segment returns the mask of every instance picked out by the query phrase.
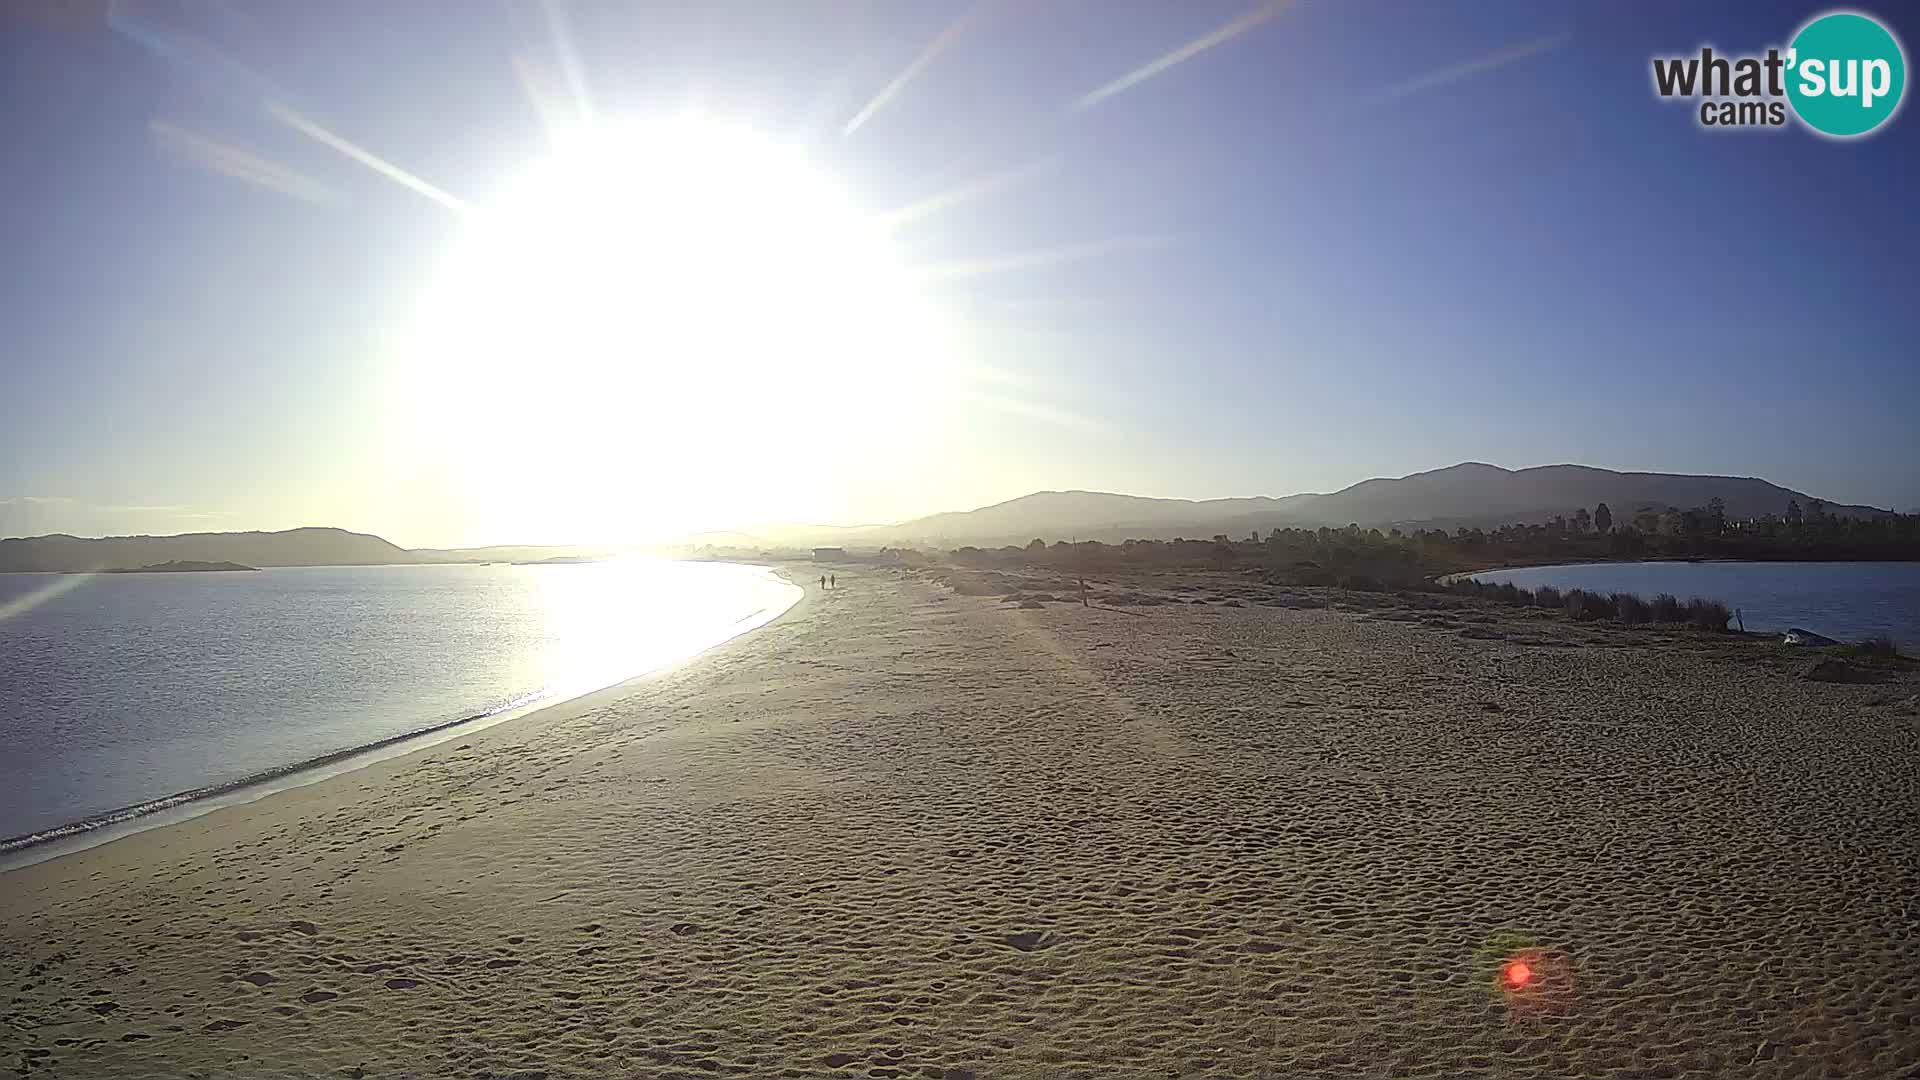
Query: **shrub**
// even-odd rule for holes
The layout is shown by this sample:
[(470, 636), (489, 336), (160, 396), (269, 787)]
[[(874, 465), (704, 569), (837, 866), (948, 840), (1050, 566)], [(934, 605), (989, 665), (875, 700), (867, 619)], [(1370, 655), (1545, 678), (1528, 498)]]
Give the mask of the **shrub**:
[(1329, 586), (1337, 583), (1338, 577), (1333, 571), (1310, 561), (1296, 563), (1290, 572), (1291, 583), (1308, 586)]
[(1484, 600), (1514, 606), (1530, 606), (1536, 602), (1534, 593), (1511, 583), (1484, 583), (1461, 577), (1445, 588), (1457, 594), (1474, 597)]
[(1687, 622), (1702, 628), (1724, 632), (1731, 614), (1730, 610), (1723, 602), (1695, 597), (1686, 602)]
[(1635, 593), (1617, 592), (1611, 595), (1617, 618), (1625, 624), (1634, 625), (1646, 623), (1652, 618), (1652, 612), (1648, 604)]
[(1611, 618), (1614, 613), (1614, 604), (1609, 597), (1582, 589), (1571, 589), (1564, 596), (1564, 605), (1569, 614), (1578, 621), (1594, 621), (1605, 618)]
[(1550, 586), (1541, 586), (1534, 591), (1535, 605), (1544, 608), (1558, 608), (1563, 606), (1563, 595), (1557, 588)]
[(1879, 635), (1858, 642), (1853, 647), (1853, 652), (1859, 656), (1891, 659), (1901, 656), (1896, 644), (1888, 635)]
[(1497, 593), (1497, 586), (1476, 581), (1470, 578), (1460, 578), (1451, 582), (1447, 590), (1460, 595), (1472, 597), (1491, 597)]
[(1673, 594), (1661, 593), (1655, 596), (1650, 605), (1650, 610), (1653, 621), (1667, 623), (1682, 622), (1686, 620), (1686, 610)]

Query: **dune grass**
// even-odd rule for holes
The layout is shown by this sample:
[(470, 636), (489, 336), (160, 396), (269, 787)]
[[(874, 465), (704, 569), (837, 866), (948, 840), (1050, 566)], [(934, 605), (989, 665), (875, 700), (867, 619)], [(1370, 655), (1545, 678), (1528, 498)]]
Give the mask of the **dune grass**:
[(1684, 625), (1724, 632), (1733, 612), (1721, 601), (1697, 597), (1682, 601), (1671, 594), (1660, 593), (1649, 602), (1634, 594), (1622, 592), (1602, 593), (1576, 588), (1564, 590), (1551, 586), (1543, 586), (1530, 590), (1507, 583), (1489, 584), (1462, 578), (1448, 586), (1451, 591), (1513, 606), (1524, 606), (1563, 611), (1574, 620), (1586, 622), (1608, 620), (1630, 625), (1654, 623)]
[(1920, 667), (1920, 660), (1904, 655), (1894, 641), (1888, 635), (1878, 635), (1857, 642), (1830, 646), (1821, 651), (1831, 656), (1850, 661), (1865, 667), (1899, 670), (1909, 670)]

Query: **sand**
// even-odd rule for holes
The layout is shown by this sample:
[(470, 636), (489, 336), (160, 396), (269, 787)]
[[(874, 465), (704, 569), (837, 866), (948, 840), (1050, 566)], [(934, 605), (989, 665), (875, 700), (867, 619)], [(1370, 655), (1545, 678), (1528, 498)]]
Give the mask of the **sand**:
[[(1742, 648), (1544, 623), (1463, 623), (1451, 616), (1263, 607), (1258, 589), (1182, 592), (1215, 602), (1106, 609), (960, 595), (924, 577), (868, 571), (681, 669), (325, 782), (0, 876), (0, 1066), (29, 1076), (838, 1077), (1894, 1077), (1920, 1069), (1920, 728), (1913, 687), (1815, 684)], [(1525, 986), (1506, 986), (1514, 957), (1528, 964)]]

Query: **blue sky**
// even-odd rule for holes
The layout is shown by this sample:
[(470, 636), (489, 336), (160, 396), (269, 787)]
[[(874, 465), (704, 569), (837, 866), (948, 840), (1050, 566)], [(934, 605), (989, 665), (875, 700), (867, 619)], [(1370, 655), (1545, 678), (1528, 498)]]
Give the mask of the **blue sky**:
[[(459, 240), (463, 218), (276, 118), (270, 101), (463, 200), (480, 200), (551, 147), (514, 64), (576, 74), (598, 118), (697, 110), (799, 145), (859, 206), (878, 212), (975, 185), (991, 189), (913, 222), (897, 239), (908, 265), (948, 269), (931, 288), (988, 375), (942, 385), (942, 422), (915, 438), (873, 435), (823, 475), (808, 475), (806, 449), (826, 428), (862, 429), (860, 389), (827, 381), (794, 394), (791, 423), (757, 451), (784, 487), (821, 496), (771, 504), (758, 486), (661, 516), (660, 527), (722, 527), (785, 515), (854, 523), (971, 506), (1049, 487), (1194, 497), (1314, 491), (1468, 460), (1756, 475), (1836, 501), (1920, 508), (1920, 369), (1911, 262), (1920, 230), (1910, 196), (1920, 144), (1910, 109), (1874, 138), (1838, 144), (1798, 129), (1713, 134), (1649, 89), (1651, 56), (1780, 46), (1821, 4), (1303, 3), (1081, 109), (1087, 95), (1260, 7), (1248, 2), (597, 4), (512, 3), (246, 4), (202, 0), (0, 22), (1, 233), (9, 247), (0, 321), (0, 534), (347, 525), (415, 545), (609, 538), (610, 520), (540, 503), (540, 469), (567, 469), (555, 421), (517, 442), (510, 416), (475, 415), (427, 440), (394, 397), (392, 341)], [(493, 440), (534, 461), (512, 491), (447, 483), (470, 444)], [(549, 504), (608, 487), (641, 502), (676, 461), (654, 456), (595, 473)], [(948, 42), (848, 135), (845, 126), (946, 32)], [(1906, 10), (1884, 4), (1877, 13), (1911, 44)], [(647, 409), (698, 412), (712, 403), (654, 401)]]

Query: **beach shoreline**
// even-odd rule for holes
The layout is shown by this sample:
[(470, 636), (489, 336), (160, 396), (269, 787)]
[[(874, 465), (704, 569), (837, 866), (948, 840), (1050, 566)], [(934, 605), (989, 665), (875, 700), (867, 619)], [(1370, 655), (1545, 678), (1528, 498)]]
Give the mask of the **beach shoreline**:
[[(17, 986), (0, 1025), (0, 1056), (42, 1076), (854, 1076), (935, 1078), (1358, 1075), (1895, 1075), (1920, 1063), (1920, 948), (1903, 908), (1920, 861), (1920, 687), (1814, 684), (1759, 644), (1679, 631), (1624, 631), (1521, 612), (1412, 610), (1387, 597), (1272, 589), (1229, 574), (1098, 583), (1097, 602), (964, 595), (929, 573), (839, 566), (840, 586), (671, 670), (342, 776), (0, 876), (0, 968)], [(1530, 981), (1503, 984), (1518, 959)]]
[(723, 640), (703, 644), (685, 656), (637, 672), (612, 684), (578, 693), (542, 697), (498, 709), (450, 719), (418, 729), (327, 752), (308, 759), (277, 766), (243, 778), (169, 794), (35, 832), (0, 839), (0, 874), (151, 830), (185, 822), (226, 807), (246, 805), (280, 792), (317, 783), (387, 760), (420, 752), (446, 741), (506, 723), (532, 718), (545, 711), (602, 695), (617, 694), (625, 687), (697, 659), (702, 652), (766, 625), (805, 600), (805, 590), (770, 564), (729, 562), (766, 570), (796, 590), (783, 606), (770, 605), (738, 621)]

